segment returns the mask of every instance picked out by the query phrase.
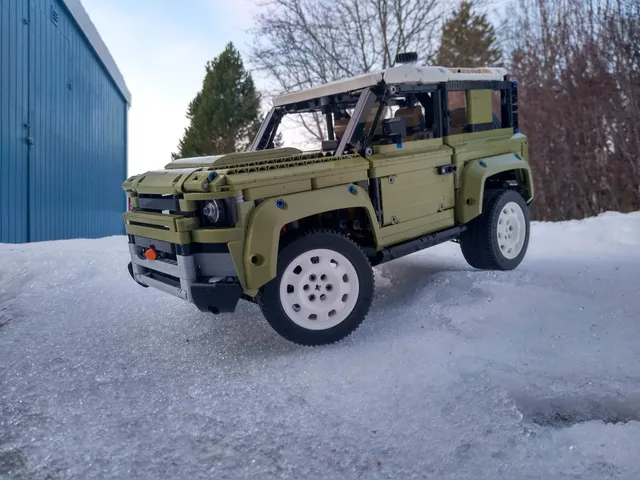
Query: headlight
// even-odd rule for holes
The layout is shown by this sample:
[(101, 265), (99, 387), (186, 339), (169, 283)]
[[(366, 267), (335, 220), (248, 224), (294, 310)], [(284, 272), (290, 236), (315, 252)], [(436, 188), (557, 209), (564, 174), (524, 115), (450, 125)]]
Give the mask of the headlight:
[(201, 202), (200, 211), (205, 224), (217, 227), (231, 226), (235, 225), (236, 220), (235, 215), (235, 205), (233, 201), (229, 199), (212, 200), (214, 199)]
[(213, 200), (212, 201), (208, 201), (204, 203), (203, 209), (203, 213), (210, 222), (214, 224), (220, 221), (222, 207), (217, 201)]

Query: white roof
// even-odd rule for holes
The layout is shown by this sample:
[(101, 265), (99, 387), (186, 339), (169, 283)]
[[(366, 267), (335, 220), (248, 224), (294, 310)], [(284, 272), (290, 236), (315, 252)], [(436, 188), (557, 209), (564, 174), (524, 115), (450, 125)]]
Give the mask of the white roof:
[(382, 72), (375, 72), (373, 73), (368, 73), (312, 87), (307, 89), (278, 96), (273, 99), (274, 106), (283, 105), (316, 98), (323, 96), (349, 92), (375, 85), (381, 82), (383, 78)]
[(120, 71), (117, 66), (107, 47), (80, 1), (81, 0), (61, 0), (87, 39), (89, 43), (104, 66), (125, 99), (130, 106), (131, 103), (131, 94)]
[(426, 84), (453, 81), (479, 81), (496, 80), (501, 81), (508, 72), (503, 68), (493, 67), (471, 68), (458, 68), (434, 66), (418, 66), (410, 64), (403, 64), (391, 68), (344, 79), (313, 87), (307, 89), (278, 96), (273, 99), (274, 106), (278, 106), (336, 94), (351, 92), (375, 85), (383, 81), (387, 84), (418, 83)]

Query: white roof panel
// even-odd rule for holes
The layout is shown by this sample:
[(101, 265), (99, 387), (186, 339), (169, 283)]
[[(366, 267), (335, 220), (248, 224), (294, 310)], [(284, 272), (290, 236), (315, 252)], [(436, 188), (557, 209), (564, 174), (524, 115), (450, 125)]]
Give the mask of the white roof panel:
[(325, 96), (349, 92), (354, 91), (375, 85), (381, 82), (383, 77), (381, 72), (373, 72), (328, 83), (295, 92), (289, 93), (274, 97), (273, 102), (274, 106), (278, 106), (308, 100)]
[(330, 95), (350, 92), (376, 85), (384, 80), (386, 84), (421, 83), (425, 84), (452, 81), (491, 81), (496, 80), (501, 81), (508, 72), (503, 68), (492, 67), (470, 68), (459, 68), (435, 66), (418, 66), (410, 64), (404, 64), (390, 68), (345, 79), (274, 97), (273, 102), (274, 106), (278, 106), (312, 99)]
[(429, 84), (450, 81), (487, 81), (496, 80), (501, 81), (507, 73), (507, 69), (486, 67), (480, 68), (458, 68), (435, 66), (418, 66), (407, 64), (390, 68), (384, 71), (384, 81), (388, 84), (417, 83)]
[(437, 67), (440, 68), (444, 68), (448, 71), (449, 81), (503, 81), (508, 72), (505, 68), (495, 67), (465, 68), (459, 68)]
[(131, 94), (120, 71), (117, 66), (107, 47), (80, 1), (81, 0), (61, 0), (63, 5), (66, 7), (94, 50), (96, 54), (117, 86), (123, 96), (129, 105), (131, 104)]
[(405, 64), (387, 69), (384, 73), (384, 77), (385, 83), (390, 84), (417, 83), (423, 83), (427, 84), (432, 83), (446, 82), (449, 78), (448, 71), (441, 67), (422, 67), (409, 64)]

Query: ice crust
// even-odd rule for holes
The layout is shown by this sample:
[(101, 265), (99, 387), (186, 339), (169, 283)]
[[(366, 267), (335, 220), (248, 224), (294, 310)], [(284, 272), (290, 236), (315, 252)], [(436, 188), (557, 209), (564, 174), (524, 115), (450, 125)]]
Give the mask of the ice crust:
[(518, 270), (503, 273), (475, 271), (467, 265), (455, 243), (441, 245), (376, 269), (377, 296), (367, 321), (346, 341), (324, 348), (309, 349), (290, 344), (271, 330), (255, 305), (242, 302), (236, 313), (216, 317), (161, 292), (139, 287), (128, 277), (126, 237), (0, 246), (0, 479), (199, 479), (510, 479), (639, 479), (640, 467), (640, 212), (631, 214), (609, 213), (582, 221), (534, 224), (528, 256)]

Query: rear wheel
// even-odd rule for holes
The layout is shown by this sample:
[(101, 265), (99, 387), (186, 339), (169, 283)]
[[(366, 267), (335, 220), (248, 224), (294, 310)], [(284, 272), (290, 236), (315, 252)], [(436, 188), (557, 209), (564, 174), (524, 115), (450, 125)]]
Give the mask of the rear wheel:
[(474, 268), (490, 270), (510, 270), (515, 268), (522, 262), (528, 247), (530, 232), (530, 220), (528, 207), (522, 196), (517, 191), (511, 190), (498, 191), (485, 198), (483, 213), (468, 224), (468, 229), (460, 236), (460, 246), (463, 254), (468, 263)]
[(327, 344), (341, 340), (357, 329), (367, 315), (372, 301), (374, 289), (373, 271), (367, 258), (359, 246), (345, 236), (331, 231), (315, 231), (307, 234), (286, 245), (279, 253), (277, 277), (262, 288), (259, 293), (258, 302), (267, 321), (283, 337), (294, 343), (311, 346)]

